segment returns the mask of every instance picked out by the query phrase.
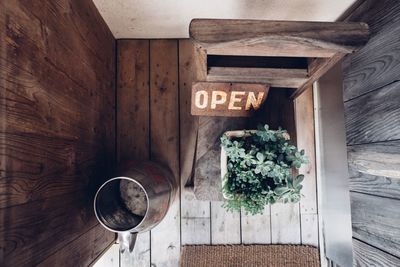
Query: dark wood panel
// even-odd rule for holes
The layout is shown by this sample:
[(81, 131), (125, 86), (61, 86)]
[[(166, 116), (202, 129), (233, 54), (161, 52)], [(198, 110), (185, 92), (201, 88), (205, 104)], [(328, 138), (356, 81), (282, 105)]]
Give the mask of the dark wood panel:
[(267, 123), (271, 129), (277, 129), (280, 127), (287, 130), (291, 138), (291, 141), (295, 143), (297, 139), (296, 134), (295, 114), (294, 109), (294, 101), (290, 97), (294, 89), (271, 88), (268, 96), (264, 104), (260, 110), (256, 113), (253, 121), (252, 122), (252, 127), (255, 128), (258, 123), (264, 124)]
[(248, 68), (287, 69), (299, 69), (306, 70), (308, 65), (308, 60), (304, 57), (272, 57), (250, 56), (233, 56), (225, 55), (227, 56), (217, 55), (207, 55), (207, 67), (225, 67)]
[(382, 251), (371, 246), (363, 242), (353, 239), (353, 252), (354, 258), (353, 260), (354, 266), (361, 267), (368, 266), (385, 267), (400, 266), (400, 259)]
[[(92, 1), (30, 1), (18, 0), (14, 1), (1, 1), (0, 14), (0, 38), (4, 41), (0, 51), (0, 68), (1, 114), (0, 169), (1, 247), (5, 249), (4, 253), (0, 253), (5, 266), (32, 266), (44, 261), (49, 257), (50, 262), (65, 257), (67, 251), (71, 255), (80, 255), (73, 259), (77, 265), (89, 265), (112, 241), (115, 235), (110, 235), (94, 240), (94, 233), (101, 229), (94, 217), (92, 203), (93, 193), (102, 180), (109, 176), (114, 163), (115, 135), (114, 111), (115, 103), (115, 41)], [(66, 261), (56, 265), (68, 265)], [(90, 247), (94, 241), (95, 247)]]
[(201, 77), (197, 77), (197, 74), (195, 60), (196, 50), (191, 40), (179, 40), (179, 85), (180, 133), (180, 151), (181, 187), (191, 183), (192, 183), (193, 167), (195, 157), (199, 118), (190, 114), (191, 104), (191, 97), (192, 83), (197, 80), (201, 80)]
[(150, 114), (151, 136), (151, 159), (157, 160), (167, 165), (173, 173), (177, 181), (179, 180), (179, 115), (178, 67), (178, 44), (176, 40), (150, 40), (150, 47)]
[(400, 247), (400, 224), (398, 223), (400, 220), (400, 211), (398, 207), (400, 206), (400, 200), (352, 192), (351, 193), (351, 201), (353, 236), (362, 241), (398, 257), (400, 256), (400, 252), (397, 248)]
[[(69, 243), (85, 233), (92, 228), (96, 226), (100, 227), (96, 219), (93, 214), (92, 206), (92, 198), (84, 191), (74, 193), (50, 198), (8, 208), (4, 208), (0, 210), (5, 216), (5, 224), (0, 225), (0, 235), (4, 237), (4, 246), (5, 266), (33, 266), (60, 250)], [(87, 246), (93, 245), (89, 243), (83, 243)], [(91, 257), (89, 254), (85, 257)]]
[(105, 174), (109, 173), (110, 163), (105, 156), (106, 153), (112, 153), (104, 147), (104, 144), (98, 143), (87, 143), (83, 140), (71, 140), (53, 137), (45, 137), (37, 134), (15, 133), (0, 133), (0, 149), (6, 154), (0, 153), (6, 158), (2, 165), (2, 179), (0, 179), (0, 187), (4, 193), (0, 195), (0, 208), (8, 207), (71, 192), (82, 190), (94, 186), (96, 181), (90, 181), (90, 179), (103, 177)]
[(400, 34), (400, 2), (393, 0), (385, 1), (368, 1), (364, 4), (365, 9), (361, 8), (351, 17), (351, 20), (366, 21), (373, 30), (373, 34), (366, 46), (353, 54), (346, 57), (343, 64), (344, 70), (344, 98), (346, 101), (394, 82), (400, 80), (400, 44), (398, 37)]
[(383, 141), (396, 140), (400, 139), (400, 107), (399, 103), (400, 95), (400, 81), (389, 85), (373, 93), (367, 94), (345, 103), (346, 131), (348, 145)]
[(149, 158), (149, 64), (149, 40), (118, 40), (118, 60), (117, 105), (118, 109), (117, 116), (117, 135), (118, 156), (120, 160), (132, 158), (138, 158), (145, 159)]
[(68, 244), (55, 254), (51, 255), (42, 262), (37, 265), (42, 267), (49, 266), (89, 266), (93, 260), (97, 260), (101, 256), (103, 251), (106, 250), (115, 239), (115, 233), (109, 231), (102, 227), (98, 227), (98, 224), (85, 234), (76, 239)]

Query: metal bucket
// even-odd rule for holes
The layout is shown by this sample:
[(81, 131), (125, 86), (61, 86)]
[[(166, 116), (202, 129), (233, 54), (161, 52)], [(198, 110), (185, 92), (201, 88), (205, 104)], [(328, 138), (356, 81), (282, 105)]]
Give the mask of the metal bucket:
[(99, 221), (105, 228), (118, 234), (120, 245), (120, 249), (123, 253), (127, 247), (132, 252), (136, 239), (137, 233), (148, 231), (154, 227), (163, 219), (174, 199), (177, 187), (175, 180), (171, 172), (158, 164), (150, 161), (131, 161), (121, 165), (117, 172), (117, 176), (106, 181), (98, 190), (94, 199), (94, 209), (96, 216)]

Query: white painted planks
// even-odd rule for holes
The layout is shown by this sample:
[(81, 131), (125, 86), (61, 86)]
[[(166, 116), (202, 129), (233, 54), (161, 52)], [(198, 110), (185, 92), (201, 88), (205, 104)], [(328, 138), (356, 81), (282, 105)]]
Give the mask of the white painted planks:
[(242, 209), (241, 216), (241, 224), (242, 244), (271, 244), (271, 223), (270, 210), (270, 206), (266, 206), (263, 214), (252, 215), (246, 214)]
[(271, 222), (272, 244), (300, 244), (301, 242), (300, 212), (298, 203), (294, 204), (290, 203), (286, 204), (280, 203), (276, 203), (271, 206)]
[(216, 201), (211, 203), (211, 242), (213, 245), (220, 244), (240, 244), (241, 242), (240, 215), (239, 211), (234, 213), (225, 210), (222, 206), (222, 202)]

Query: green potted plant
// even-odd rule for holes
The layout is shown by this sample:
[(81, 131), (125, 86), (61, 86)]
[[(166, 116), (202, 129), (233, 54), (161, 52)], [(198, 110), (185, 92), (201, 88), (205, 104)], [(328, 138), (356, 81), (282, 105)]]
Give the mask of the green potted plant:
[(299, 151), (295, 146), (290, 143), (290, 137), (286, 130), (270, 130), (268, 125), (262, 126), (260, 125), (257, 130), (229, 131), (224, 133), (221, 138), (221, 166), (222, 192), (226, 201), (224, 205), (228, 210), (234, 211), (238, 211), (243, 208), (247, 213), (252, 214), (262, 213), (264, 209), (265, 205), (274, 203), (278, 201), (285, 203), (291, 202), (294, 203), (299, 201), (301, 197), (302, 182), (305, 176), (301, 174), (294, 176), (293, 174), (295, 169), (299, 169), (301, 165), (307, 163), (307, 161), (304, 150)]

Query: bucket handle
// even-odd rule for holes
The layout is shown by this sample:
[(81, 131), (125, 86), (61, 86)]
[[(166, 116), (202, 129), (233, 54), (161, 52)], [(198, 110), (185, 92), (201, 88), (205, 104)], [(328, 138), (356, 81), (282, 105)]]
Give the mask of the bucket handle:
[(120, 252), (123, 253), (124, 253), (127, 248), (131, 254), (131, 252), (132, 252), (137, 238), (137, 234), (139, 233), (134, 233), (127, 231), (125, 232), (119, 232), (118, 234), (118, 238), (120, 245)]

